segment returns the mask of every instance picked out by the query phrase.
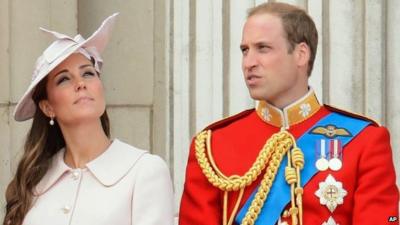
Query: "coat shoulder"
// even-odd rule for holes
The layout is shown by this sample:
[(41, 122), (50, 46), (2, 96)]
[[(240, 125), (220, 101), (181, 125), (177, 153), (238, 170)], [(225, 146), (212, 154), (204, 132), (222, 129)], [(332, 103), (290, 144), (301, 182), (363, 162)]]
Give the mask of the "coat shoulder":
[(249, 115), (253, 112), (254, 112), (254, 108), (246, 110), (245, 110), (239, 113), (225, 118), (215, 122), (209, 125), (205, 128), (202, 130), (214, 130), (222, 128), (227, 126), (248, 116)]
[(330, 105), (325, 104), (324, 106), (330, 111), (333, 112), (339, 113), (339, 114), (354, 118), (355, 118), (366, 121), (370, 122), (372, 126), (379, 127), (380, 127), (380, 124), (378, 122), (371, 118), (367, 117), (367, 116), (352, 112), (346, 110)]

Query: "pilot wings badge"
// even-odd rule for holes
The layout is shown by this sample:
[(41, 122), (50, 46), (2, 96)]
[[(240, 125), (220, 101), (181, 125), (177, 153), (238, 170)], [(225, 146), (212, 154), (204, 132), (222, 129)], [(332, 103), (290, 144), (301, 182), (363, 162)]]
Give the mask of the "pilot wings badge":
[(330, 124), (329, 125), (323, 126), (318, 126), (312, 129), (309, 133), (313, 134), (317, 134), (322, 135), (326, 137), (331, 139), (339, 136), (346, 137), (352, 137), (352, 135), (347, 129), (343, 128), (339, 128), (334, 125)]

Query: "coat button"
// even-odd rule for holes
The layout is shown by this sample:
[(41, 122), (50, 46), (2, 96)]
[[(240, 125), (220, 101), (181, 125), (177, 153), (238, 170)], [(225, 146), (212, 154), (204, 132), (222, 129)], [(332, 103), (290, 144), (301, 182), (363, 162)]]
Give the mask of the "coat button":
[(66, 214), (70, 212), (71, 211), (71, 207), (67, 205), (65, 205), (62, 209), (62, 211)]
[(78, 179), (80, 175), (79, 171), (75, 170), (74, 172), (73, 170), (72, 176), (74, 180), (77, 180)]

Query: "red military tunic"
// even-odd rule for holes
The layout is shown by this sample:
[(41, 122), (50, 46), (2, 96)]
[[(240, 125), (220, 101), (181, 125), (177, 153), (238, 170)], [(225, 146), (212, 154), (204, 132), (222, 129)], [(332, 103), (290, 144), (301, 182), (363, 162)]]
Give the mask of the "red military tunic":
[[(330, 217), (338, 224), (343, 225), (398, 225), (399, 203), (399, 193), (395, 181), (396, 177), (392, 157), (389, 134), (386, 128), (379, 126), (375, 123), (371, 123), (343, 148), (343, 167), (338, 171), (327, 170), (317, 172), (304, 187), (303, 204), (303, 225), (318, 225), (327, 224)], [(243, 175), (251, 167), (268, 138), (275, 133), (279, 132), (281, 126), (285, 125), (289, 127), (288, 131), (297, 139), (301, 136), (322, 118), (331, 112), (338, 110), (328, 106), (320, 106), (312, 90), (306, 96), (281, 111), (264, 102), (260, 103), (257, 109), (248, 110), (213, 124), (207, 128), (212, 130), (211, 151), (217, 166), (226, 176)], [(222, 225), (223, 192), (211, 184), (204, 175), (200, 168), (194, 153), (194, 144), (192, 141), (186, 173), (186, 178), (180, 208), (179, 225)], [(333, 176), (335, 180), (343, 184), (343, 189), (347, 191), (347, 195), (343, 199), (343, 204), (339, 204), (332, 213), (326, 206), (321, 204), (316, 192), (319, 188), (319, 183), (325, 181), (328, 175)], [(259, 184), (264, 173), (261, 173), (258, 179), (246, 188), (240, 204), (240, 209)], [(230, 192), (228, 204), (228, 216), (230, 215), (238, 196), (238, 192)], [(352, 114), (341, 111), (339, 112), (350, 116), (360, 117)], [(281, 220), (290, 224), (290, 218)], [(313, 164), (316, 162), (304, 162)]]

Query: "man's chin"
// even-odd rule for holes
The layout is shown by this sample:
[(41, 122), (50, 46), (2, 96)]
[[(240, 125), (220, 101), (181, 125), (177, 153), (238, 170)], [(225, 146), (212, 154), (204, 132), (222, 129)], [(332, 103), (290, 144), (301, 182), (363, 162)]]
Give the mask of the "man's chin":
[(259, 101), (264, 101), (266, 100), (265, 96), (261, 95), (263, 94), (252, 92), (250, 91), (249, 93), (251, 98), (254, 100)]

